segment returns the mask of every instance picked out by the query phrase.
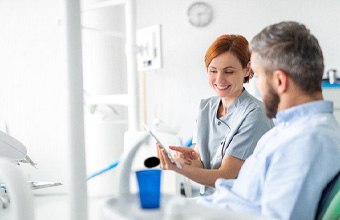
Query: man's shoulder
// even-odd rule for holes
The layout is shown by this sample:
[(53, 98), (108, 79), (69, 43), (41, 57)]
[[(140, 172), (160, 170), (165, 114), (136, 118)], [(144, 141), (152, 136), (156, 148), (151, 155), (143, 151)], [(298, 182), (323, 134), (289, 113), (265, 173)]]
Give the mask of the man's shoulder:
[(309, 156), (314, 155), (324, 154), (324, 156), (334, 153), (340, 155), (340, 127), (335, 123), (326, 119), (320, 120), (316, 119), (313, 122), (312, 119), (304, 119), (295, 123), (287, 124), (281, 124), (279, 129), (280, 131), (272, 136), (268, 141), (275, 145), (276, 150), (272, 153), (292, 154), (290, 156), (299, 157), (298, 154)]

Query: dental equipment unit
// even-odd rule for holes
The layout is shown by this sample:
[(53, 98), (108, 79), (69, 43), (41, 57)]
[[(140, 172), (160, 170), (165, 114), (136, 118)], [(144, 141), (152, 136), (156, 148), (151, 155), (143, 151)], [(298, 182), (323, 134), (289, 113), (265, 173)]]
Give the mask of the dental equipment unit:
[(17, 163), (21, 162), (22, 163), (28, 163), (34, 167), (36, 168), (36, 163), (33, 162), (29, 156), (28, 156), (26, 147), (19, 141), (11, 136), (1, 131), (0, 132), (0, 156), (8, 159)]
[(267, 220), (269, 219), (262, 216), (251, 215), (243, 213), (237, 213), (222, 209), (197, 204), (194, 200), (189, 200), (177, 195), (161, 194), (161, 205), (159, 209), (149, 210), (141, 209), (139, 203), (138, 195), (136, 193), (132, 193), (130, 189), (130, 179), (132, 164), (137, 152), (147, 139), (150, 134), (146, 132), (139, 132), (139, 134), (131, 144), (129, 149), (125, 151), (121, 159), (121, 163), (119, 167), (120, 170), (119, 195), (111, 198), (107, 200), (102, 208), (101, 219), (106, 220), (114, 220), (119, 219), (123, 220), (140, 219), (138, 220), (149, 219), (178, 220), (185, 219), (214, 219), (218, 220), (227, 219), (254, 220)]
[[(3, 209), (16, 209), (17, 204), (16, 200), (21, 198), (15, 198), (20, 191), (24, 190), (29, 189), (29, 193), (31, 193), (30, 189), (38, 189), (55, 186), (62, 185), (60, 182), (51, 182), (29, 181), (25, 180), (23, 184), (25, 185), (24, 189), (17, 190), (18, 183), (22, 188), (21, 183), (12, 182), (16, 179), (25, 179), (24, 177), (20, 177), (16, 176), (18, 175), (24, 176), (20, 171), (13, 171), (18, 168), (14, 164), (27, 163), (36, 168), (36, 163), (33, 162), (27, 153), (27, 148), (19, 141), (13, 137), (1, 131), (0, 132), (0, 159), (1, 159), (7, 162), (2, 162), (2, 167), (0, 167), (0, 174), (5, 174), (6, 176), (4, 177), (0, 175), (0, 210)], [(7, 163), (13, 164), (11, 166), (7, 164)], [(10, 202), (12, 204), (14, 201), (14, 204), (10, 206)], [(26, 218), (18, 218), (21, 219), (28, 219)], [(26, 203), (24, 200), (22, 202)], [(10, 207), (15, 206), (15, 208)], [(13, 175), (10, 173), (13, 172)], [(28, 192), (22, 192), (27, 193)]]

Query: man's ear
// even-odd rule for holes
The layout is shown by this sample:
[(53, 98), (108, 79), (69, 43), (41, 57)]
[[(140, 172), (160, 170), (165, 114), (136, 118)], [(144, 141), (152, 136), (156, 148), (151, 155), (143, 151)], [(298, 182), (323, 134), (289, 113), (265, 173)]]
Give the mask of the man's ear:
[(276, 87), (279, 94), (282, 93), (286, 92), (288, 87), (288, 77), (287, 73), (281, 70), (276, 70), (273, 74), (273, 82), (275, 86)]
[(251, 64), (249, 61), (246, 67), (246, 73), (245, 77), (251, 76), (249, 77), (252, 78), (252, 74), (251, 65), (249, 64)]

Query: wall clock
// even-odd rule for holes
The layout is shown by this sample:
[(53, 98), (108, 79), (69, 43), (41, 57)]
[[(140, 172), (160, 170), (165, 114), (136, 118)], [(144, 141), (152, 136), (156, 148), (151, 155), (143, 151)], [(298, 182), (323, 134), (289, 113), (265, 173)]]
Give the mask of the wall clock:
[(188, 17), (189, 23), (196, 27), (204, 27), (206, 26), (212, 21), (213, 17), (213, 11), (211, 6), (205, 2), (199, 1), (200, 2), (195, 2), (190, 5), (187, 11), (187, 15)]

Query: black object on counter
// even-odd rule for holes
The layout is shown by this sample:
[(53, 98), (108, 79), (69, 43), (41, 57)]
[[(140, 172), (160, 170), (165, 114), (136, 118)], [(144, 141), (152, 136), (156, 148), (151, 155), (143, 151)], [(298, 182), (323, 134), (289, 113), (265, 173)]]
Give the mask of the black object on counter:
[(147, 158), (144, 162), (145, 167), (150, 168), (152, 168), (158, 166), (160, 163), (160, 159), (157, 157), (153, 157), (155, 156)]

